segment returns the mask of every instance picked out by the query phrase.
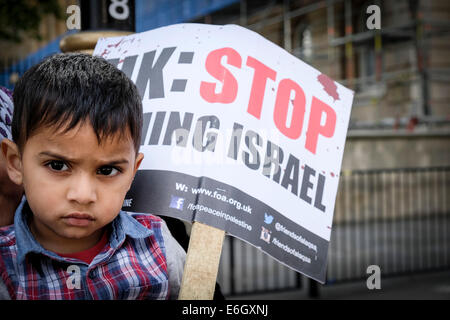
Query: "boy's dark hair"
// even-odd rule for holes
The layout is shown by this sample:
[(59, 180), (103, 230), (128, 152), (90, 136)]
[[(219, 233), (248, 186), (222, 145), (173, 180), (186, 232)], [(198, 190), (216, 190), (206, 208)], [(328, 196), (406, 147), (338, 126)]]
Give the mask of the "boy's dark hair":
[(137, 89), (133, 82), (122, 72), (102, 58), (79, 53), (69, 53), (52, 55), (25, 72), (15, 87), (13, 96), (14, 102), (14, 111), (12, 125), (12, 136), (21, 151), (25, 143), (38, 128), (46, 126), (54, 126), (56, 131), (63, 128), (65, 133), (85, 121), (90, 121), (99, 143), (106, 137), (118, 133), (122, 135), (129, 129), (137, 153), (140, 145), (142, 124), (142, 103)]

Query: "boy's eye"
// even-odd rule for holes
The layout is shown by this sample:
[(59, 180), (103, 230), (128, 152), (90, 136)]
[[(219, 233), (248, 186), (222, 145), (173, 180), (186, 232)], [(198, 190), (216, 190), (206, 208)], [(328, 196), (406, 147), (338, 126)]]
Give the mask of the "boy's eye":
[(119, 170), (113, 167), (108, 166), (104, 166), (104, 167), (99, 168), (97, 172), (99, 174), (107, 176), (114, 176), (118, 174), (119, 172)]
[(52, 170), (57, 171), (64, 171), (68, 170), (68, 167), (63, 161), (53, 160), (48, 163), (47, 162), (47, 166), (51, 168)]

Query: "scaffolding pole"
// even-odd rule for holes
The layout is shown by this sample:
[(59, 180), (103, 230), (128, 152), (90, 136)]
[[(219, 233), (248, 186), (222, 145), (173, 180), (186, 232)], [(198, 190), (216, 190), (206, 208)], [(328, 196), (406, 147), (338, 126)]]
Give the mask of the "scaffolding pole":
[[(379, 84), (381, 80), (382, 74), (382, 39), (381, 30), (375, 30), (374, 42), (375, 54), (375, 78), (377, 83)], [(380, 1), (376, 1), (376, 5), (380, 6)]]
[(290, 0), (284, 0), (283, 5), (283, 35), (284, 49), (289, 52), (292, 52), (291, 30), (291, 22), (289, 14), (290, 10)]
[[(346, 64), (345, 68), (346, 72), (346, 77), (349, 88), (353, 89), (354, 68), (353, 57), (353, 44), (351, 40), (345, 43), (345, 56)], [(345, 0), (344, 6), (345, 8), (345, 33), (346, 37), (350, 37), (353, 33), (352, 12), (352, 4), (351, 0)]]
[(327, 32), (328, 46), (327, 50), (328, 58), (328, 75), (334, 78), (335, 77), (334, 70), (335, 64), (330, 62), (334, 61), (335, 57), (334, 52), (335, 48), (331, 45), (335, 37), (335, 32), (334, 9), (334, 2), (330, 0), (328, 0), (327, 3), (328, 4), (327, 9)]
[(427, 116), (431, 115), (429, 104), (429, 89), (427, 67), (428, 66), (427, 59), (427, 41), (424, 35), (424, 16), (422, 10), (419, 10), (419, 7), (422, 1), (412, 1), (413, 4), (411, 6), (412, 15), (416, 21), (416, 30), (415, 45), (417, 61), (417, 68), (419, 75), (421, 84), (422, 100), (422, 115)]
[(247, 0), (241, 0), (240, 3), (240, 14), (239, 21), (241, 26), (245, 26), (248, 24), (247, 19)]

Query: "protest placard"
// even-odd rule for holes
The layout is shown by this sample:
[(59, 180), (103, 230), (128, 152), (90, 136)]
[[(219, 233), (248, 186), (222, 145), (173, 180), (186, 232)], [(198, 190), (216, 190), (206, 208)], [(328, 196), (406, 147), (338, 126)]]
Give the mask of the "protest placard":
[(353, 92), (256, 33), (235, 25), (220, 26), (197, 24), (178, 24), (124, 37), (104, 38), (98, 41), (94, 54), (105, 58), (127, 74), (135, 83), (141, 95), (144, 109), (144, 124), (140, 151), (145, 157), (124, 203), (124, 210), (166, 215), (192, 222), (196, 221), (220, 229), (257, 247), (282, 263), (322, 283), (325, 281), (327, 254), (332, 226), (333, 214), (353, 96)]

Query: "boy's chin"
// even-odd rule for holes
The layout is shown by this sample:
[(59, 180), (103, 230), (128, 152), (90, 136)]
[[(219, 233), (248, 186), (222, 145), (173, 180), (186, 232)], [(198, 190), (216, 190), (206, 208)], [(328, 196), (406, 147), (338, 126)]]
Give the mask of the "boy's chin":
[(78, 228), (78, 230), (74, 230), (76, 228), (71, 228), (72, 230), (67, 230), (62, 234), (59, 235), (68, 240), (81, 241), (88, 241), (95, 238), (100, 237), (103, 233), (103, 229), (99, 229), (94, 231), (81, 228)]

